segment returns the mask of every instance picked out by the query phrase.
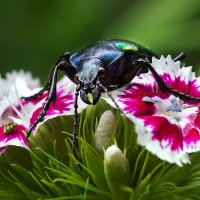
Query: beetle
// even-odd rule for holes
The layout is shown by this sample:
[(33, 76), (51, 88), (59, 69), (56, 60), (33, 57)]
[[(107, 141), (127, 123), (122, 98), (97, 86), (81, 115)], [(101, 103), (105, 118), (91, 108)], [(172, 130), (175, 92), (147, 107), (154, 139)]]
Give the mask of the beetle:
[[(81, 100), (87, 104), (96, 104), (101, 96), (101, 93), (105, 92), (111, 99), (117, 108), (125, 115), (120, 109), (115, 100), (112, 96), (111, 91), (119, 88), (127, 84), (139, 73), (141, 69), (146, 68), (151, 71), (158, 85), (163, 93), (170, 93), (183, 100), (200, 100), (200, 98), (196, 98), (172, 89), (170, 86), (165, 83), (151, 65), (152, 57), (158, 57), (157, 55), (147, 48), (139, 44), (125, 40), (108, 40), (106, 41), (101, 41), (84, 49), (78, 53), (72, 54), (68, 52), (65, 53), (60, 57), (51, 71), (46, 85), (37, 93), (28, 97), (23, 97), (25, 100), (37, 98), (46, 91), (48, 91), (48, 96), (45, 104), (37, 119), (27, 132), (27, 138), (30, 136), (31, 132), (38, 123), (42, 121), (49, 107), (52, 102), (56, 103), (56, 89), (57, 75), (58, 71), (62, 71), (69, 79), (77, 85), (75, 94), (74, 105), (75, 111), (74, 115), (73, 134), (73, 151), (75, 156), (77, 157), (76, 152), (76, 140), (78, 120), (78, 115), (77, 111), (78, 105), (77, 101), (80, 93)], [(184, 53), (182, 53), (175, 58), (174, 61), (182, 60), (184, 57)], [(92, 99), (88, 97), (92, 95)]]

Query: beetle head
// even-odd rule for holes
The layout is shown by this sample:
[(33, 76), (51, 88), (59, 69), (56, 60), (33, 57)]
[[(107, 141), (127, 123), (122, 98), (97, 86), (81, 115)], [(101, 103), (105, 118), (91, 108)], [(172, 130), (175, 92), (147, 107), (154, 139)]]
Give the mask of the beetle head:
[(103, 62), (100, 59), (92, 57), (93, 58), (88, 58), (83, 60), (80, 65), (79, 71), (77, 75), (78, 80), (80, 84), (80, 96), (83, 101), (88, 104), (93, 104), (93, 105), (97, 103), (101, 95), (101, 89), (99, 85), (99, 78), (101, 75), (103, 70), (104, 72), (105, 70), (103, 66)]

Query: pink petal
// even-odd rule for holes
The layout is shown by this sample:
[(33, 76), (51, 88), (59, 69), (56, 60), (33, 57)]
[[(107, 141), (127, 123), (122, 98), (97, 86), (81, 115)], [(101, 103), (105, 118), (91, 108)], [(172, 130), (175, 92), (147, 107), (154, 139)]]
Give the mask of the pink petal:
[[(183, 148), (183, 137), (180, 129), (177, 125), (173, 124), (170, 123), (165, 117), (155, 116), (151, 116), (149, 117), (143, 117), (144, 125), (147, 126), (151, 126), (153, 135), (152, 140), (156, 140), (159, 141), (161, 149), (162, 148), (170, 148), (172, 152), (173, 151), (181, 151)], [(164, 145), (163, 143), (164, 141)]]
[(130, 113), (134, 115), (135, 116), (146, 116), (154, 114), (155, 110), (154, 104), (152, 103), (147, 103), (142, 101), (142, 98), (146, 96), (151, 97), (155, 96), (155, 94), (152, 90), (152, 89), (151, 85), (146, 85), (130, 84), (129, 86), (122, 90), (120, 90), (122, 94), (117, 96), (117, 100), (121, 102), (125, 105), (123, 111), (127, 112), (125, 113)]
[[(57, 96), (57, 99), (55, 103), (55, 108), (53, 102), (51, 103), (49, 108), (47, 112), (43, 122), (51, 118), (53, 118), (57, 116), (64, 115), (68, 115), (73, 114), (74, 109), (73, 108), (73, 96), (72, 94), (68, 94), (64, 96)], [(32, 115), (30, 119), (30, 125), (31, 125), (35, 122), (41, 111), (43, 107), (43, 106), (46, 102), (44, 101), (32, 114)]]
[[(35, 127), (34, 132), (36, 131), (39, 126), (48, 120), (54, 118), (58, 116), (67, 115), (73, 115), (74, 113), (74, 108), (75, 90), (76, 86), (67, 78), (65, 77), (57, 87), (57, 97), (54, 106), (54, 102), (51, 103), (42, 122), (41, 122)], [(43, 107), (46, 103), (46, 98), (48, 95), (46, 91), (44, 94), (37, 99), (33, 101), (35, 109), (33, 111), (30, 118), (30, 126), (35, 122), (43, 108)], [(81, 112), (88, 105), (84, 103), (83, 103), (79, 97), (78, 102), (78, 110), (76, 111)]]
[(183, 150), (183, 137), (181, 133), (181, 131), (177, 125), (173, 124), (170, 123), (166, 118), (158, 116), (148, 116), (150, 117), (145, 117), (142, 119), (138, 119), (136, 118), (132, 120), (135, 122), (136, 128), (136, 132), (138, 135), (138, 143), (143, 146), (144, 146), (152, 153), (156, 155), (163, 160), (165, 160), (171, 163), (176, 163), (177, 165), (182, 166), (182, 163), (188, 163), (190, 162), (187, 154)]
[[(200, 81), (196, 78), (195, 78), (192, 80), (187, 81), (180, 79), (182, 78), (177, 76), (173, 78), (168, 74), (166, 73), (162, 75), (161, 74), (162, 79), (174, 90), (176, 90), (182, 93), (186, 94), (190, 96), (196, 97), (200, 97), (200, 84), (196, 82)], [(158, 91), (159, 91), (158, 95), (164, 98), (167, 96), (165, 95), (167, 94), (162, 94), (162, 93), (159, 88)], [(191, 103), (191, 101), (187, 101), (187, 103)], [(166, 95), (168, 96), (171, 94)]]
[(195, 126), (200, 130), (200, 108), (198, 108), (198, 114), (195, 119), (194, 122)]
[(189, 130), (183, 140), (184, 140), (184, 150), (189, 153), (194, 152), (196, 152), (200, 150), (200, 133), (197, 129), (193, 128)]
[[(118, 90), (112, 91), (111, 93), (115, 100), (122, 110), (126, 113), (130, 113), (133, 115), (138, 117), (143, 116), (149, 116), (154, 114), (155, 112), (155, 107), (153, 103), (147, 103), (142, 100), (144, 96), (153, 97), (157, 95), (154, 91), (156, 86), (156, 84), (152, 84), (152, 80), (145, 79), (142, 84), (136, 83), (131, 83), (127, 86), (123, 87)], [(110, 98), (105, 95), (103, 97), (111, 106), (116, 107), (113, 103)]]
[(194, 114), (187, 117), (187, 120), (185, 120), (185, 124), (183, 125), (182, 126), (184, 138), (183, 137), (184, 150), (189, 153), (194, 152), (200, 151), (200, 128), (199, 130), (200, 122), (200, 116), (199, 109), (198, 107), (198, 111), (196, 115)]

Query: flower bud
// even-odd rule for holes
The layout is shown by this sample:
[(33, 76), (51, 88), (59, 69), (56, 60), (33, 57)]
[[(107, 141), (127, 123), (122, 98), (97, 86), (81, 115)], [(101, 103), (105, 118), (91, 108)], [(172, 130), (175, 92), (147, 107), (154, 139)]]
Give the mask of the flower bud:
[(112, 194), (114, 199), (120, 199), (118, 200), (124, 199), (128, 199), (129, 194), (124, 190), (123, 191), (123, 186), (129, 186), (130, 184), (130, 180), (131, 178), (129, 168), (129, 164), (127, 159), (120, 149), (115, 145), (111, 145), (113, 146), (108, 147), (106, 151), (105, 150), (104, 165), (104, 171), (109, 188)]
[(97, 128), (95, 133), (96, 149), (100, 152), (102, 152), (102, 149), (107, 147), (111, 144), (112, 136), (116, 121), (116, 119), (114, 115), (111, 110), (106, 110), (102, 115), (100, 119), (99, 124)]

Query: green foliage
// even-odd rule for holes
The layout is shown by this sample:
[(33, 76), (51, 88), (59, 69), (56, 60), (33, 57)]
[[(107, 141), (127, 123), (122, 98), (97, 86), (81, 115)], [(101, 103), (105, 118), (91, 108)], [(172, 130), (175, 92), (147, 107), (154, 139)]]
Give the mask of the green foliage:
[(88, 0), (77, 1), (69, 0), (51, 0), (47, 1), (31, 0), (27, 1), (23, 0), (16, 1), (13, 0), (9, 1), (1, 1), (0, 12), (1, 31), (0, 36), (1, 51), (0, 56), (1, 63), (0, 64), (1, 74), (14, 69), (24, 69), (30, 71), (44, 80), (46, 80), (51, 67), (55, 64), (56, 60), (65, 51), (76, 52), (85, 47), (99, 40), (115, 38), (128, 39), (142, 44), (147, 46), (159, 55), (166, 55), (170, 54), (174, 56), (182, 51), (186, 52), (188, 63), (195, 66), (199, 65), (199, 58), (200, 42), (199, 38), (200, 32), (200, 0), (149, 0)]
[[(110, 107), (102, 100), (97, 106), (89, 107), (83, 111), (80, 117), (78, 144), (78, 149), (79, 161), (74, 157), (71, 145), (72, 143), (72, 125), (73, 117), (59, 117), (49, 121), (42, 126), (35, 137), (32, 137), (30, 145), (30, 152), (24, 149), (15, 147), (9, 148), (7, 152), (0, 157), (0, 199), (13, 200), (33, 200), (37, 199), (60, 200), (70, 199), (93, 200), (115, 200), (120, 196), (127, 197), (122, 200), (144, 200), (148, 199), (152, 200), (183, 199), (191, 200), (199, 199), (200, 191), (200, 168), (199, 153), (192, 155), (191, 165), (185, 165), (181, 167), (161, 161), (141, 147), (137, 145), (136, 138), (133, 125), (128, 122), (118, 111)], [(117, 190), (113, 185), (108, 187), (112, 180), (110, 179), (121, 181), (117, 178), (121, 175), (113, 171), (109, 173), (108, 168), (105, 174), (104, 156), (95, 149), (94, 133), (101, 115), (106, 109), (112, 109), (118, 120), (115, 126), (113, 140), (124, 153), (129, 166), (129, 175), (127, 185), (123, 185)], [(122, 182), (126, 184), (126, 179)]]

